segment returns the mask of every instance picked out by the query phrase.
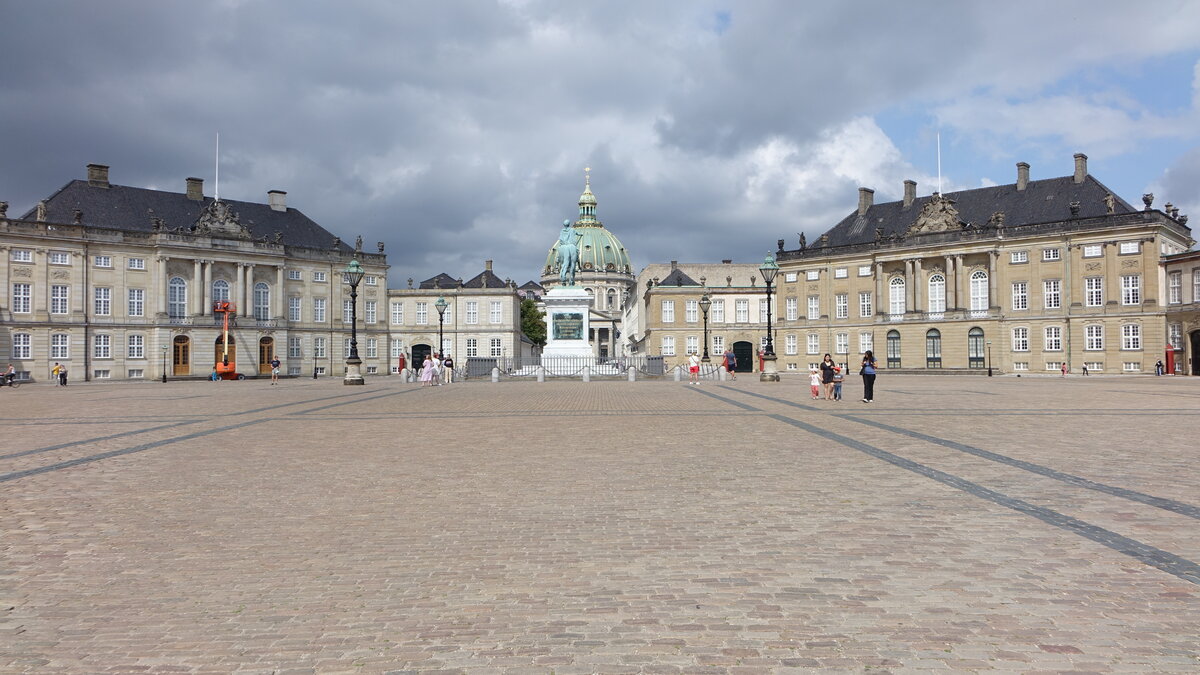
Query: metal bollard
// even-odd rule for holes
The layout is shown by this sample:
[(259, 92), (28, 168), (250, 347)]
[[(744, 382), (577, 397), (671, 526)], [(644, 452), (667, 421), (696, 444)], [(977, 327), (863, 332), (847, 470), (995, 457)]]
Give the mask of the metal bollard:
[(583, 370), (582, 381), (586, 383), (591, 381), (590, 374), (590, 367), (585, 366)]
[(493, 368), (491, 371), (491, 382), (495, 383), (499, 383), (499, 377), (500, 373), (499, 368)]
[(545, 383), (545, 370), (544, 366), (538, 366), (537, 371), (537, 382), (541, 383)]
[(629, 382), (636, 382), (636, 368), (633, 366), (629, 366), (627, 370), (627, 378)]

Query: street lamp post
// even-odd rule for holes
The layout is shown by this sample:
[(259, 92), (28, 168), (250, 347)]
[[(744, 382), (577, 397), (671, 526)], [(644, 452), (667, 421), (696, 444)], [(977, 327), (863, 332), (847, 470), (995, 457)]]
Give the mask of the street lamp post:
[(435, 304), (437, 310), (439, 315), (439, 338), (436, 352), (440, 358), (445, 357), (442, 353), (444, 346), (443, 330), (444, 320), (444, 316), (449, 304), (443, 297), (439, 297)]
[(766, 284), (767, 302), (767, 328), (766, 345), (762, 356), (763, 366), (759, 381), (768, 382), (778, 382), (780, 378), (777, 370), (776, 357), (773, 348), (772, 313), (771, 296), (773, 282), (780, 270), (772, 254), (768, 253), (759, 270)]
[(166, 384), (167, 380), (167, 368), (166, 361), (167, 353), (169, 349), (168, 345), (162, 345), (162, 383)]
[(991, 358), (991, 342), (989, 339), (986, 343), (987, 347), (987, 358), (988, 362), (987, 369), (987, 373), (988, 377), (993, 377), (993, 372)]
[(709, 352), (708, 331), (708, 315), (712, 302), (706, 292), (698, 302), (703, 314), (703, 335), (704, 345), (702, 362), (707, 363), (711, 361)]
[(361, 360), (358, 354), (356, 326), (357, 322), (356, 308), (357, 304), (357, 288), (364, 275), (365, 271), (355, 257), (348, 265), (343, 273), (344, 282), (351, 286), (351, 331), (350, 354), (346, 361), (346, 369), (343, 385), (364, 385), (365, 381), (361, 371)]

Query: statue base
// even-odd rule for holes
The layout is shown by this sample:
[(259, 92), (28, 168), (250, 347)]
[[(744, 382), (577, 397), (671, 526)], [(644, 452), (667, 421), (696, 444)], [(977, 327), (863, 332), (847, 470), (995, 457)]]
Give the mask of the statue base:
[(546, 310), (547, 342), (542, 351), (543, 363), (549, 360), (591, 358), (593, 354), (588, 338), (590, 334), (589, 313), (593, 298), (580, 287), (554, 287), (541, 298)]

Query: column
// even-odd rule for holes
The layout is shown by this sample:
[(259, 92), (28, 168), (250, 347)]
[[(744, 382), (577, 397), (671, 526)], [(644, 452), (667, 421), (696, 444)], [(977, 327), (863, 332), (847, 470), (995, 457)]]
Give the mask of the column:
[(212, 271), (213, 261), (212, 260), (202, 261), (204, 266), (204, 273), (203, 302), (201, 314), (206, 316), (210, 314), (213, 300), (212, 295)]
[(947, 254), (944, 258), (944, 264), (946, 272), (946, 305), (947, 311), (952, 311), (957, 308), (957, 296), (955, 282), (954, 257)]
[(237, 314), (240, 315), (244, 312), (241, 302), (245, 295), (245, 263), (237, 263), (236, 284), (231, 298), (236, 304)]
[(273, 295), (274, 313), (275, 318), (281, 321), (285, 318), (284, 309), (286, 303), (286, 299), (284, 289), (284, 265), (279, 265), (276, 269), (276, 289)]
[(989, 266), (988, 277), (989, 288), (988, 309), (992, 310), (999, 309), (997, 293), (997, 275), (999, 251), (993, 249), (989, 254), (988, 262)]
[(240, 315), (247, 316), (253, 316), (253, 297), (254, 275), (255, 264), (248, 263), (246, 266), (246, 276), (244, 286), (243, 308)]
[(201, 288), (203, 281), (201, 270), (202, 264), (200, 260), (193, 260), (193, 276), (191, 306), (192, 314), (197, 315), (201, 314), (200, 303), (203, 302), (203, 292)]
[(922, 289), (925, 283), (921, 258), (914, 259), (914, 275), (915, 279), (913, 291), (914, 304), (913, 311), (918, 312), (924, 311), (922, 304)]
[(915, 292), (915, 287), (914, 260), (905, 260), (905, 284), (906, 302), (905, 313), (910, 313), (916, 311), (914, 296)]
[(883, 266), (883, 262), (875, 262), (875, 296), (874, 313), (878, 315), (886, 313), (886, 309), (884, 293), (885, 288)]
[(158, 274), (160, 282), (160, 290), (158, 294), (157, 311), (158, 315), (165, 315), (167, 312), (167, 302), (169, 290), (169, 279), (167, 266), (168, 258), (164, 256), (157, 257), (158, 265)]
[(955, 256), (956, 295), (958, 302), (958, 309), (965, 310), (969, 308), (970, 298), (965, 286), (968, 277), (967, 271), (964, 267), (964, 255), (960, 254)]

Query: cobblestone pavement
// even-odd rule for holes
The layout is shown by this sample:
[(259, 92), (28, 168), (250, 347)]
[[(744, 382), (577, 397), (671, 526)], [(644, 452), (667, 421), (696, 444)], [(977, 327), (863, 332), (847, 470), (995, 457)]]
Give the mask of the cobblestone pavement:
[(548, 382), (467, 383), (424, 389), (388, 378), (354, 389), (334, 380), (312, 381), (31, 386), (3, 391), (5, 440), (0, 462), (0, 673), (370, 673), (393, 672), (599, 673), (918, 672), (1197, 672), (1200, 668), (1200, 449), (1196, 441), (1200, 378), (905, 377), (883, 375), (873, 404), (860, 404), (858, 383), (848, 383), (845, 402), (812, 401), (805, 382)]

